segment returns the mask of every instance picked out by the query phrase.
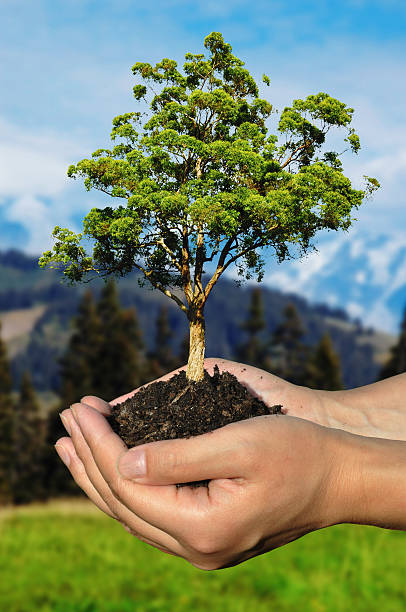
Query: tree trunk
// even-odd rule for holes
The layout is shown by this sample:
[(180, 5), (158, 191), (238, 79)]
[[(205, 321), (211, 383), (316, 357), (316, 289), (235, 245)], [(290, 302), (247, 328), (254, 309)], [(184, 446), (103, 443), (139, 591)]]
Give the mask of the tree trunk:
[(204, 376), (205, 335), (205, 323), (203, 311), (203, 307), (193, 310), (189, 313), (190, 337), (188, 365), (187, 363), (186, 375), (188, 379), (196, 382), (202, 380)]

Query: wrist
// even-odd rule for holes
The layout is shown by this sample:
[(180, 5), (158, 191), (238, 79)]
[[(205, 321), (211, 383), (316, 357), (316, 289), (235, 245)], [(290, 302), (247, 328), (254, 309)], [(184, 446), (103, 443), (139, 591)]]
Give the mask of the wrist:
[[(382, 381), (366, 387), (344, 391), (316, 391), (318, 402), (323, 420), (322, 424), (326, 426), (344, 430), (357, 435), (406, 441), (406, 415), (404, 395), (401, 396), (394, 381), (393, 385), (394, 390), (391, 394), (388, 385), (382, 386), (386, 381)], [(398, 377), (403, 381), (403, 377)]]
[(406, 530), (406, 443), (402, 441), (369, 438), (337, 431), (334, 443), (335, 451), (329, 495), (329, 524), (346, 523), (373, 525), (386, 528)]

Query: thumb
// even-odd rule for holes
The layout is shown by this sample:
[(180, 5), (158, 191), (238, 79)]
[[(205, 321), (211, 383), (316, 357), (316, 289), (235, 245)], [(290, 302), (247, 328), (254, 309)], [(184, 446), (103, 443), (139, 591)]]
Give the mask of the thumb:
[(125, 452), (118, 460), (118, 471), (123, 478), (133, 480), (141, 484), (167, 485), (204, 480), (241, 477), (246, 463), (244, 459), (243, 446), (235, 432), (234, 423), (209, 433), (186, 439), (166, 440), (140, 445)]

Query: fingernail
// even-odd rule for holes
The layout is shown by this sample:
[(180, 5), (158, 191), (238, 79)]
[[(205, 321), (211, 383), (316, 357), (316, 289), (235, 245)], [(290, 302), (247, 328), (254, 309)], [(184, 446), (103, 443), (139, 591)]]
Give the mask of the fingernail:
[(131, 449), (122, 456), (119, 460), (118, 469), (120, 474), (123, 478), (130, 479), (134, 479), (142, 477), (146, 475), (146, 459), (145, 452), (140, 449)]
[(71, 435), (71, 428), (67, 419), (61, 412), (59, 415), (63, 425), (68, 434)]
[(74, 418), (74, 420), (79, 427), (80, 427), (80, 421), (79, 417), (78, 412), (76, 409), (77, 405), (76, 404), (72, 404), (70, 407), (70, 409)]
[(60, 444), (56, 444), (55, 447), (56, 451), (60, 458), (67, 467), (69, 466), (70, 462), (70, 458), (69, 454), (64, 447)]

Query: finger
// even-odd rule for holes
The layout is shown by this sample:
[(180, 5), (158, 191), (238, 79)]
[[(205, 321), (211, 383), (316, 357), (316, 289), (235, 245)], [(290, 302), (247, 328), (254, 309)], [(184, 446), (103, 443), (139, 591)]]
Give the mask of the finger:
[(95, 463), (78, 426), (73, 417), (71, 410), (67, 409), (61, 413), (61, 419), (64, 425), (71, 437), (75, 453), (84, 469), (88, 479), (109, 508), (111, 513), (118, 517), (119, 503), (115, 498), (107, 484), (103, 479)]
[(209, 433), (186, 439), (167, 440), (141, 445), (124, 452), (119, 458), (118, 465), (119, 472), (122, 477), (143, 484), (164, 485), (216, 479), (247, 478), (255, 467), (255, 440), (252, 435), (249, 444), (246, 436), (248, 429), (245, 421), (243, 426), (239, 423), (234, 423)]
[[(171, 535), (146, 521), (141, 517), (137, 515), (137, 511), (133, 507), (133, 492), (124, 491), (118, 488), (110, 487), (93, 456), (89, 446), (71, 411), (67, 410), (62, 413), (65, 419), (70, 421), (70, 427), (73, 444), (76, 451), (83, 464), (89, 479), (95, 488), (114, 514), (134, 531), (139, 538), (172, 551), (178, 554), (182, 554), (182, 549), (175, 538)], [(96, 417), (118, 441), (121, 453), (123, 448), (127, 448), (122, 440), (113, 433), (106, 420), (96, 411), (88, 406), (82, 405), (85, 410)], [(108, 464), (109, 441), (105, 438), (99, 450)], [(115, 460), (110, 467), (119, 479)]]
[(117, 517), (105, 502), (95, 488), (89, 479), (82, 463), (75, 451), (72, 440), (67, 437), (59, 439), (55, 445), (55, 448), (59, 456), (70, 472), (76, 483), (84, 492), (88, 497), (99, 509), (112, 518), (117, 519)]
[(102, 414), (107, 416), (111, 416), (111, 407), (109, 403), (102, 399), (96, 396), (85, 396), (81, 399), (81, 403), (83, 403), (90, 406)]
[[(115, 434), (104, 417), (90, 407), (83, 404), (73, 404), (72, 411), (76, 421), (92, 455), (94, 462), (103, 478), (116, 498), (136, 515), (147, 523), (172, 536), (176, 537), (179, 525), (182, 521), (183, 506), (178, 502), (176, 486), (162, 487), (138, 485), (121, 477), (117, 468), (118, 459), (123, 453), (128, 450), (121, 438)], [(84, 461), (85, 468), (87, 469), (86, 461)]]
[(62, 438), (57, 441), (55, 446), (57, 453), (68, 468), (75, 481), (88, 497), (99, 509), (112, 518), (120, 522), (125, 529), (132, 535), (136, 537), (140, 540), (168, 554), (179, 556), (181, 555), (168, 549), (160, 543), (141, 535), (125, 523), (124, 521), (111, 511), (89, 479), (85, 470), (83, 464), (76, 453), (72, 440), (69, 438)]

